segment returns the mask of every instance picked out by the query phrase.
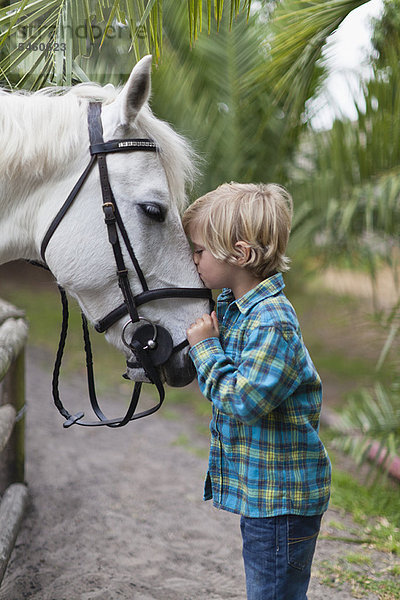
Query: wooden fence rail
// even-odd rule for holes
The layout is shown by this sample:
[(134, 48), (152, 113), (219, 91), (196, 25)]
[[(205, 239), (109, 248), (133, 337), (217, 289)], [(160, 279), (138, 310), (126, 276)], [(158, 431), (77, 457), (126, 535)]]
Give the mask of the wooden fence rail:
[(27, 502), (27, 488), (24, 481), (25, 393), (24, 382), (25, 376), (24, 351), (28, 329), (23, 313), (8, 303), (0, 299), (0, 493), (1, 497), (0, 510), (0, 585), (3, 578), (18, 532), (20, 524)]

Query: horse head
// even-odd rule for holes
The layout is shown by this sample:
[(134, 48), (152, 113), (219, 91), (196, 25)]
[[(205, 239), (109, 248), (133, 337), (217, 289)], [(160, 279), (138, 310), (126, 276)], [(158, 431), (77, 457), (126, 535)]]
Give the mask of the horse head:
[[(90, 143), (87, 122), (88, 104), (96, 100), (101, 102), (101, 125), (104, 141), (146, 139), (155, 145), (158, 151), (111, 152), (105, 157), (109, 184), (131, 247), (150, 291), (165, 288), (202, 288), (180, 220), (180, 213), (185, 203), (185, 186), (194, 174), (192, 153), (187, 143), (166, 124), (155, 117), (148, 106), (151, 84), (151, 57), (144, 57), (134, 68), (125, 86), (118, 92), (111, 86), (78, 85), (62, 96), (33, 95), (21, 99), (24, 103), (35, 102), (36, 122), (30, 135), (37, 134), (37, 158), (30, 156), (30, 164), (42, 160), (42, 165), (35, 174), (22, 174), (26, 184), (14, 182), (19, 205), (25, 203), (25, 217), (18, 222), (24, 233), (18, 232), (18, 238), (25, 241), (18, 252), (18, 243), (8, 243), (8, 258), (23, 258), (41, 260), (40, 251), (45, 235), (88, 162)], [(88, 172), (74, 200), (45, 244), (45, 261), (61, 287), (77, 301), (89, 321), (96, 325), (123, 303), (125, 298), (118, 283), (115, 260), (102, 209), (103, 201), (99, 173), (96, 168)], [(178, 348), (159, 369), (162, 379), (172, 386), (187, 385), (194, 377), (194, 370), (186, 347), (181, 349), (187, 327), (209, 307), (206, 299), (183, 297), (163, 297), (157, 295), (136, 308), (141, 320), (168, 333), (174, 346)], [(107, 326), (106, 339), (126, 355), (128, 367), (127, 376), (134, 381), (144, 381), (146, 377), (125, 340), (135, 333), (135, 322), (126, 327), (128, 317), (122, 313)], [(121, 242), (120, 250), (128, 271), (126, 278), (134, 298), (144, 291), (137, 270), (133, 268), (128, 245)], [(35, 144), (31, 139), (29, 143), (35, 153)]]

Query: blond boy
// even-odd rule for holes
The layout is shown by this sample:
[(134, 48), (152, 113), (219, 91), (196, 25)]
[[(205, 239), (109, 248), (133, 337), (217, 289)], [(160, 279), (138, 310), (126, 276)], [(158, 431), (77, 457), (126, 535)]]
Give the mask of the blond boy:
[(322, 515), (329, 505), (330, 461), (318, 434), (321, 402), (321, 381), (304, 344), (295, 311), (283, 292), (284, 285), (282, 275), (290, 266), (285, 254), (291, 227), (292, 201), (288, 191), (276, 184), (225, 184), (195, 201), (183, 215), (183, 226), (193, 245), (194, 261), (206, 287), (223, 290), (218, 298), (216, 312), (201, 316), (187, 331), (191, 357), (196, 367), (201, 391), (212, 403), (211, 440), (209, 467), (205, 487), (205, 499), (212, 499), (216, 507), (240, 514), (248, 600), (306, 600), (311, 566)]

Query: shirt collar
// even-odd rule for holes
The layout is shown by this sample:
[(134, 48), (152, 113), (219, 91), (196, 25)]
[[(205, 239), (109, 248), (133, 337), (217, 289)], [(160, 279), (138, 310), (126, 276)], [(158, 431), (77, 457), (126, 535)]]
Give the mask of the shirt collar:
[(220, 301), (229, 303), (234, 302), (240, 311), (244, 314), (248, 312), (259, 302), (267, 298), (278, 294), (284, 289), (285, 285), (283, 279), (282, 273), (278, 273), (259, 283), (256, 287), (252, 289), (240, 298), (235, 300), (233, 296), (232, 292), (229, 288), (225, 288), (222, 292), (219, 298)]

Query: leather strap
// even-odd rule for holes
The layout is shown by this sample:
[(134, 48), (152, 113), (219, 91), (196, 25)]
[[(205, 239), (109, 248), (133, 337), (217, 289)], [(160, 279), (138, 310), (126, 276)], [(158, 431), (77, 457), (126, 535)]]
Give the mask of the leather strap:
[(139, 400), (142, 385), (139, 381), (135, 383), (129, 407), (125, 415), (114, 419), (108, 419), (99, 406), (96, 394), (93, 366), (93, 357), (88, 326), (86, 318), (82, 312), (82, 325), (86, 360), (88, 389), (92, 408), (98, 419), (97, 421), (85, 421), (83, 412), (72, 414), (64, 407), (59, 394), (59, 378), (62, 359), (67, 337), (69, 314), (67, 297), (64, 289), (59, 286), (62, 304), (62, 327), (60, 337), (60, 341), (53, 373), (52, 384), (54, 402), (61, 415), (66, 419), (63, 424), (63, 428), (68, 428), (74, 424), (89, 427), (107, 426), (112, 428), (121, 427), (132, 421), (152, 414), (160, 408), (165, 398), (165, 391), (151, 360), (149, 353), (142, 348), (141, 344), (133, 340), (134, 351), (151, 382), (155, 384), (159, 393), (159, 402), (149, 409), (139, 413), (135, 413)]
[(96, 160), (96, 156), (92, 156), (87, 166), (74, 186), (66, 200), (59, 211), (54, 218), (45, 235), (42, 242), (40, 252), (44, 264), (46, 263), (45, 258), (45, 253), (49, 242), (54, 233), (70, 207), (71, 206), (89, 174)]
[(150, 151), (154, 152), (158, 150), (157, 145), (152, 140), (144, 138), (146, 139), (114, 140), (102, 143), (91, 144), (90, 148), (90, 152), (92, 155), (101, 153), (105, 153), (107, 154), (117, 152), (122, 152), (126, 151), (129, 152), (133, 150)]
[[(158, 288), (145, 291), (134, 297), (136, 307), (155, 300), (177, 298), (175, 299), (183, 298), (195, 299), (202, 298), (210, 300), (210, 313), (214, 307), (214, 303), (210, 294), (210, 290), (206, 288)], [(95, 330), (100, 333), (103, 333), (113, 325), (120, 319), (128, 314), (127, 308), (125, 304), (122, 304), (109, 313), (95, 325)]]
[[(108, 181), (106, 166), (105, 160), (105, 155), (98, 155), (98, 159), (101, 181), (101, 186), (103, 197), (103, 209), (105, 221), (107, 228), (109, 241), (112, 247), (113, 252), (117, 269), (118, 284), (122, 292), (127, 309), (127, 311), (133, 323), (139, 320), (139, 316), (137, 312), (134, 298), (130, 284), (128, 275), (128, 271), (126, 268), (118, 235), (116, 213), (116, 206), (113, 200), (112, 193)], [(105, 176), (107, 180), (107, 185), (104, 179)]]

